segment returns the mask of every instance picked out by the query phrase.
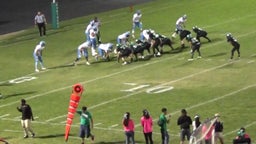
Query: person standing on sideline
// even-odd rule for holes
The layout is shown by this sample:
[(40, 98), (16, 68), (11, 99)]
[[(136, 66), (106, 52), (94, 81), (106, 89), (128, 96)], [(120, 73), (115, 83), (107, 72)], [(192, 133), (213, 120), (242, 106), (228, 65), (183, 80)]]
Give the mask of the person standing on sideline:
[(181, 138), (180, 144), (184, 144), (185, 138), (186, 135), (188, 141), (189, 141), (191, 134), (190, 130), (190, 126), (192, 123), (191, 117), (187, 115), (187, 111), (184, 109), (181, 110), (181, 115), (178, 119), (177, 121), (177, 125), (179, 125), (181, 130), (180, 133), (180, 140)]
[(167, 115), (167, 108), (162, 108), (162, 113), (159, 118), (158, 123), (158, 124), (160, 127), (161, 136), (162, 142), (161, 144), (169, 144), (169, 135), (167, 129), (167, 124), (169, 123), (171, 116), (172, 115)]
[(240, 45), (236, 39), (232, 37), (234, 36), (231, 35), (231, 33), (229, 33), (226, 35), (227, 41), (228, 42), (233, 46), (233, 47), (231, 51), (231, 55), (230, 59), (232, 60), (234, 56), (234, 52), (237, 51), (238, 55), (238, 58), (240, 58)]
[(37, 68), (38, 62), (39, 62), (41, 66), (41, 69), (44, 70), (46, 69), (43, 64), (42, 54), (42, 50), (44, 49), (46, 44), (45, 41), (40, 41), (38, 45), (37, 44), (34, 50), (33, 55), (35, 62), (35, 72), (39, 72), (38, 66)]
[(130, 144), (131, 141), (131, 144), (135, 144), (134, 135), (134, 131), (135, 125), (134, 127), (134, 122), (130, 117), (130, 113), (128, 112), (127, 111), (124, 115), (122, 123), (123, 125), (123, 127), (125, 134), (126, 137), (125, 144)]
[(35, 26), (37, 26), (39, 30), (40, 36), (46, 35), (46, 26), (47, 22), (44, 14), (43, 14), (39, 11), (38, 10), (36, 17), (35, 15), (34, 22)]
[(87, 41), (83, 43), (78, 46), (77, 51), (77, 57), (73, 64), (75, 66), (77, 62), (81, 59), (82, 55), (84, 56), (86, 60), (86, 64), (89, 65), (90, 65), (90, 64), (88, 60), (88, 50), (91, 46), (91, 42), (89, 41)]
[(91, 114), (88, 110), (87, 112), (87, 108), (88, 107), (84, 106), (83, 105), (82, 110), (75, 111), (80, 115), (80, 135), (79, 135), (82, 140), (82, 143), (80, 144), (85, 144), (85, 138), (87, 138), (91, 137), (91, 140), (94, 141), (94, 136), (91, 132), (91, 129), (93, 129), (93, 119)]
[(224, 129), (223, 124), (220, 120), (220, 116), (217, 112), (214, 116), (216, 117), (216, 120), (214, 124), (215, 130), (214, 136), (215, 142), (215, 144), (217, 144), (217, 140), (219, 139), (220, 143), (223, 144), (224, 144), (223, 127)]
[(153, 128), (152, 129), (153, 125), (153, 121), (152, 118), (149, 113), (148, 110), (144, 109), (146, 110), (141, 111), (143, 112), (143, 116), (141, 118), (141, 125), (143, 129), (144, 136), (145, 138), (146, 144), (153, 144), (152, 136)]
[(134, 35), (136, 27), (138, 27), (142, 33), (142, 24), (141, 19), (142, 15), (140, 10), (137, 10), (136, 13), (134, 13), (132, 20), (133, 25), (132, 30), (132, 37), (135, 38), (135, 35)]
[(31, 105), (26, 104), (26, 100), (25, 99), (21, 99), (21, 105), (18, 107), (17, 108), (18, 111), (22, 113), (21, 122), (21, 124), (24, 130), (24, 138), (28, 138), (28, 132), (30, 132), (32, 137), (34, 138), (35, 137), (35, 133), (33, 131), (31, 127), (31, 119), (32, 121), (34, 120), (32, 110), (30, 106)]
[(201, 124), (200, 117), (199, 115), (195, 115), (194, 120), (192, 123), (192, 126), (194, 132)]

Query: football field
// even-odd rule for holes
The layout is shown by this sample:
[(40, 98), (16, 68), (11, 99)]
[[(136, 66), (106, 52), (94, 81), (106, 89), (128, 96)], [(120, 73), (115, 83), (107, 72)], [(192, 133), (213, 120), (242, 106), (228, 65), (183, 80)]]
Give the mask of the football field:
[[(90, 54), (89, 59), (91, 65), (85, 65), (84, 57), (75, 67), (71, 64), (75, 60), (78, 46), (85, 41), (84, 28), (95, 15), (102, 21), (101, 36), (103, 43), (111, 42), (115, 44), (117, 36), (131, 29), (132, 25), (131, 20), (133, 15), (129, 7), (60, 22), (60, 29), (52, 29), (48, 24), (46, 37), (38, 37), (38, 31), (34, 28), (25, 30), (12, 34), (0, 36), (0, 92), (2, 96), (0, 100), (0, 138), (4, 138), (11, 144), (46, 144), (50, 143), (59, 144), (65, 143), (64, 136), (67, 113), (72, 86), (77, 83), (82, 84), (85, 89), (78, 107), (87, 106), (92, 114), (94, 121), (94, 128), (92, 132), (95, 136), (94, 144), (122, 144), (125, 139), (121, 121), (125, 112), (131, 112), (131, 117), (135, 122), (135, 141), (139, 144), (145, 143), (140, 122), (143, 109), (148, 109), (155, 122), (154, 124), (153, 139), (155, 144), (161, 144), (161, 137), (159, 127), (156, 122), (164, 106), (168, 109), (168, 113), (172, 115), (168, 128), (170, 136), (170, 143), (179, 143), (179, 126), (177, 126), (177, 120), (180, 115), (180, 110), (184, 108), (188, 111), (188, 115), (193, 118), (196, 114), (200, 115), (201, 121), (213, 117), (215, 113), (220, 113), (224, 126), (224, 143), (232, 143), (232, 139), (236, 136), (237, 130), (244, 126), (255, 144), (256, 136), (255, 102), (256, 80), (255, 73), (256, 59), (255, 42), (256, 32), (255, 25), (256, 21), (255, 4), (254, 0), (243, 1), (239, 0), (209, 0), (205, 1), (199, 0), (188, 1), (184, 0), (156, 0), (148, 3), (134, 6), (134, 11), (140, 9), (142, 13), (143, 29), (152, 29), (159, 33), (170, 37), (174, 30), (176, 21), (181, 15), (187, 14), (186, 29), (191, 30), (193, 37), (192, 26), (199, 26), (208, 32), (208, 36), (213, 42), (209, 42), (205, 39), (201, 39), (201, 47), (202, 59), (196, 59), (196, 52), (194, 61), (187, 61), (190, 57), (190, 49), (186, 41), (186, 49), (181, 50), (179, 38), (173, 39), (175, 51), (165, 45), (164, 54), (159, 57), (151, 57), (124, 65), (117, 62), (115, 54), (111, 54), (111, 61), (107, 62), (103, 60), (96, 61)], [(33, 138), (23, 139), (23, 132), (20, 122), (21, 113), (15, 108), (19, 105), (22, 98), (26, 99), (28, 104), (32, 107), (35, 120), (31, 123), (37, 137)], [(46, 47), (43, 52), (43, 58), (46, 70), (35, 73), (32, 53), (37, 43), (42, 40), (46, 41)], [(233, 60), (229, 60), (232, 47), (226, 40), (226, 33), (231, 33), (240, 43), (241, 58), (237, 59), (237, 52)], [(79, 132), (79, 114), (74, 118), (68, 143), (72, 144), (80, 143)], [(137, 29), (135, 37), (139, 38), (139, 30)], [(91, 143), (89, 139), (85, 143)]]

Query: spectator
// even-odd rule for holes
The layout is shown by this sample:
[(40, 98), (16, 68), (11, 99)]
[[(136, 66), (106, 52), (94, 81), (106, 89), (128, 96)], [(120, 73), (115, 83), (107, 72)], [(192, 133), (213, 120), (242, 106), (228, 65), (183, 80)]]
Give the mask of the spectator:
[(135, 144), (134, 135), (134, 122), (130, 117), (130, 113), (128, 112), (127, 111), (124, 115), (123, 120), (122, 122), (126, 138), (125, 144), (129, 144), (131, 141), (131, 144)]
[(149, 113), (148, 110), (144, 109), (146, 110), (141, 111), (143, 112), (143, 116), (141, 118), (141, 125), (143, 129), (144, 136), (145, 138), (146, 144), (153, 144), (152, 135), (153, 127), (152, 129), (153, 123), (153, 122), (152, 118)]
[(223, 129), (223, 127), (224, 129), (223, 124), (220, 120), (220, 116), (217, 112), (214, 116), (216, 117), (216, 122), (214, 123), (215, 129), (214, 137), (215, 141), (216, 144), (217, 144), (217, 140), (219, 139), (220, 143), (223, 144), (224, 144)]
[(162, 143), (160, 144), (169, 144), (169, 135), (167, 129), (167, 124), (169, 123), (171, 115), (167, 115), (167, 108), (162, 108), (162, 113), (159, 118), (158, 124), (160, 127), (161, 135)]
[(185, 140), (185, 135), (187, 138), (188, 141), (191, 135), (190, 128), (191, 123), (192, 125), (192, 121), (190, 117), (190, 116), (187, 115), (187, 111), (184, 109), (182, 109), (181, 112), (181, 116), (178, 118), (177, 123), (180, 127), (181, 131), (180, 132), (180, 140), (181, 138), (180, 144), (183, 144)]
[(197, 114), (194, 118), (194, 121), (192, 123), (193, 131), (195, 131), (201, 124), (200, 120), (200, 116), (198, 115)]
[(91, 132), (91, 129), (93, 129), (93, 119), (91, 114), (88, 110), (87, 112), (87, 108), (88, 107), (84, 106), (83, 105), (82, 110), (78, 110), (77, 112), (80, 116), (80, 138), (82, 139), (82, 143), (80, 144), (85, 144), (85, 137), (87, 138), (91, 137), (91, 140), (94, 141), (94, 136)]

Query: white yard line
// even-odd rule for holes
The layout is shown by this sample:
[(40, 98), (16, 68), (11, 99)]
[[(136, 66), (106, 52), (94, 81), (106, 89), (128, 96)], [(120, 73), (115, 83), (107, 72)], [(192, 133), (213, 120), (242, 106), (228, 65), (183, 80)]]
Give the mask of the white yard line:
[[(160, 59), (156, 61), (145, 63), (141, 65), (137, 66), (135, 66), (131, 68), (118, 72), (108, 75), (100, 77), (93, 79), (92, 79), (88, 81), (81, 82), (81, 84), (85, 84), (106, 78), (107, 78), (120, 74), (124, 72), (128, 72), (133, 70), (147, 66), (164, 61), (166, 60), (173, 59), (182, 55), (186, 55), (188, 53), (180, 53), (182, 54), (178, 54), (171, 57), (168, 57), (164, 59)], [(39, 94), (26, 98), (28, 100), (43, 96), (53, 93), (68, 89), (72, 87), (73, 86), (66, 86), (61, 88), (48, 91), (44, 93)], [(1, 105), (0, 108), (20, 103), (20, 101), (15, 101), (13, 102)], [(211, 47), (225, 42), (227, 41), (222, 41), (206, 46), (207, 47), (202, 47), (202, 49), (204, 48)], [(253, 32), (248, 33), (238, 36), (239, 37), (243, 37), (247, 36), (251, 34), (254, 34), (256, 31), (251, 31)], [(38, 73), (31, 73), (30, 76)], [(6, 83), (4, 82), (0, 82), (1, 83)]]
[[(216, 101), (229, 97), (240, 92), (251, 88), (256, 87), (256, 82), (255, 84), (249, 85), (238, 90), (235, 91), (231, 90), (233, 91), (229, 93), (215, 98), (213, 99), (211, 99), (207, 101), (199, 103), (195, 105), (193, 105), (184, 109), (188, 110), (202, 106)], [(172, 112), (168, 114), (174, 115), (180, 113), (180, 110), (173, 112)], [(140, 125), (140, 124), (136, 124), (135, 127), (141, 126)], [(157, 118), (152, 121), (154, 121), (158, 120), (158, 118)]]

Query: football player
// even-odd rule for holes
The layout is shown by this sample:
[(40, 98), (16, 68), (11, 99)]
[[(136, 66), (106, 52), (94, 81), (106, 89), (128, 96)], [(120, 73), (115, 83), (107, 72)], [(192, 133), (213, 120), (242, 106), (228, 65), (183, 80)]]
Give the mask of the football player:
[(181, 48), (184, 48), (185, 46), (185, 42), (184, 41), (187, 36), (191, 34), (191, 32), (187, 30), (181, 30), (179, 33), (181, 44)]
[(130, 31), (128, 31), (122, 34), (117, 37), (117, 44), (124, 44), (125, 45), (129, 40), (130, 35)]
[(44, 49), (46, 44), (45, 41), (40, 41), (38, 45), (37, 44), (34, 50), (33, 55), (35, 62), (35, 72), (39, 72), (38, 66), (37, 68), (38, 63), (38, 61), (41, 66), (41, 69), (44, 70), (46, 69), (43, 64), (42, 54), (42, 50)]
[(96, 31), (97, 43), (101, 43), (100, 32), (100, 28), (101, 24), (100, 20), (96, 17), (94, 17), (94, 19), (89, 23), (94, 27), (92, 28), (96, 29)]
[(96, 48), (97, 44), (97, 40), (96, 36), (97, 30), (95, 27), (94, 29), (90, 29), (89, 34), (90, 32), (90, 41), (92, 46), (91, 47), (92, 56), (96, 57), (97, 55)]
[(231, 51), (231, 55), (230, 59), (233, 59), (234, 53), (236, 50), (238, 54), (238, 58), (240, 58), (240, 45), (236, 39), (230, 34), (232, 33), (228, 33), (226, 36), (227, 40), (227, 42), (229, 42), (233, 47)]
[(91, 42), (89, 41), (87, 41), (83, 43), (78, 46), (77, 51), (77, 57), (73, 64), (75, 66), (78, 61), (80, 60), (82, 55), (84, 56), (86, 60), (86, 64), (89, 65), (90, 65), (89, 61), (88, 60), (88, 50), (91, 46)]
[(177, 37), (176, 36), (176, 34), (180, 34), (180, 30), (181, 32), (185, 27), (185, 23), (187, 19), (187, 15), (185, 13), (183, 16), (179, 18), (176, 22), (176, 27), (175, 31), (172, 35), (173, 38)]
[(133, 22), (132, 33), (132, 37), (135, 38), (135, 35), (134, 35), (136, 27), (137, 27), (141, 30), (139, 31), (142, 31), (142, 24), (141, 19), (142, 15), (140, 10), (137, 10), (136, 13), (134, 13), (132, 21)]
[(193, 39), (192, 35), (187, 35), (186, 39), (188, 39), (186, 40), (190, 43), (191, 51), (191, 58), (187, 60), (189, 61), (193, 61), (194, 53), (196, 50), (198, 53), (198, 57), (196, 58), (201, 58), (200, 48), (201, 44), (195, 37)]
[(99, 43), (98, 50), (99, 56), (103, 57), (101, 58), (108, 60), (106, 61), (110, 61), (110, 56), (109, 58), (111, 51), (112, 53), (113, 45), (112, 43), (108, 43), (102, 44), (104, 43), (100, 44)]
[(208, 42), (212, 42), (211, 41), (207, 36), (208, 33), (204, 30), (200, 28), (199, 28), (196, 26), (192, 28), (193, 30), (196, 34), (196, 39), (200, 41), (201, 36), (202, 37), (208, 40)]

